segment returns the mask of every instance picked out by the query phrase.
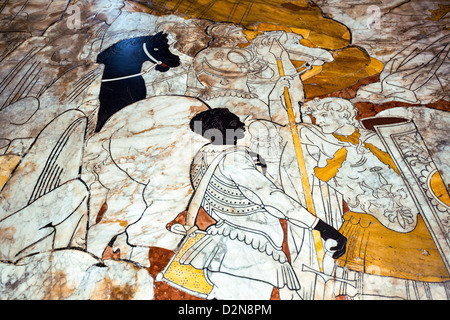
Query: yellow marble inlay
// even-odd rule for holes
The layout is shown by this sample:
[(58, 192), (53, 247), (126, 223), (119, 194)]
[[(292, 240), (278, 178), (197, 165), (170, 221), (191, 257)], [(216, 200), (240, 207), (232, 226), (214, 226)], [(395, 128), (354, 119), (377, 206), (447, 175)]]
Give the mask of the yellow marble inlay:
[(381, 162), (387, 165), (392, 169), (399, 175), (400, 175), (400, 173), (393, 160), (389, 154), (388, 153), (381, 150), (375, 146), (369, 143), (364, 143), (364, 146), (370, 150)]
[(5, 156), (0, 156), (0, 191), (6, 183), (10, 176), (12, 172), (17, 166), (21, 159), (19, 156), (13, 155), (3, 155)]
[[(326, 182), (335, 177), (342, 164), (346, 159), (347, 155), (347, 151), (345, 146), (337, 151), (331, 159), (327, 159), (327, 164), (323, 167), (315, 167), (314, 170), (316, 177)], [(364, 147), (366, 148), (383, 163), (387, 165), (392, 169), (398, 174), (400, 175), (400, 173), (394, 162), (389, 154), (381, 150), (372, 144), (368, 143), (363, 143)], [(348, 136), (344, 136), (335, 134), (332, 135), (337, 139), (342, 142), (349, 142), (355, 145), (358, 145), (360, 136), (359, 130), (357, 128), (352, 135)]]
[[(335, 60), (324, 65), (314, 67), (301, 76), (304, 86), (306, 98), (311, 98), (335, 92), (356, 84), (360, 80), (380, 73), (384, 66), (382, 62), (368, 55), (364, 50), (359, 47), (351, 45), (351, 33), (345, 25), (335, 20), (324, 17), (318, 7), (309, 1), (294, 1), (296, 2), (242, 0), (237, 2), (228, 0), (216, 1), (201, 0), (197, 1), (189, 0), (170, 0), (166, 1), (154, 1), (151, 8), (132, 1), (125, 1), (129, 4), (124, 10), (150, 13), (154, 15), (177, 14), (186, 18), (207, 19), (218, 22), (231, 22), (244, 26), (248, 41), (264, 31), (282, 30), (288, 32), (293, 32), (303, 36), (302, 43), (303, 45), (331, 50)], [(292, 61), (297, 68), (302, 65), (305, 61)]]
[[(262, 22), (251, 31), (246, 32), (248, 40), (250, 40), (260, 33), (264, 31), (282, 30), (286, 32), (293, 32), (303, 36), (301, 43), (306, 46), (311, 47), (317, 47), (330, 50), (334, 57), (335, 61), (327, 63), (323, 66), (315, 66), (301, 76), (304, 86), (306, 97), (310, 98), (327, 94), (344, 89), (355, 84), (360, 80), (378, 74), (383, 70), (384, 66), (382, 62), (370, 56), (365, 52), (359, 48), (350, 45), (350, 32), (345, 27), (345, 33), (342, 25), (338, 24), (329, 27), (340, 29), (344, 33), (336, 32), (332, 37), (323, 30), (319, 32), (316, 30), (293, 27), (288, 27), (283, 25), (267, 23)], [(296, 68), (300, 67), (305, 61), (293, 61), (293, 63)]]
[(208, 294), (212, 289), (212, 287), (206, 280), (203, 273), (203, 270), (196, 269), (190, 265), (186, 265), (180, 264), (179, 260), (186, 251), (193, 245), (202, 238), (206, 234), (200, 233), (196, 233), (195, 237), (189, 237), (183, 246), (176, 255), (173, 259), (171, 263), (166, 270), (164, 274), (165, 279), (188, 290), (202, 294)]
[(347, 253), (339, 259), (339, 264), (353, 270), (373, 274), (422, 281), (438, 282), (450, 280), (450, 277), (422, 217), (419, 214), (416, 228), (408, 233), (401, 233), (393, 231), (385, 227), (373, 216), (361, 213), (347, 212), (344, 217), (345, 221), (340, 231), (348, 238)]
[(329, 159), (327, 159), (327, 163), (325, 167), (315, 167), (314, 170), (315, 176), (321, 180), (326, 182), (328, 181), (336, 175), (343, 162), (345, 161), (347, 156), (347, 152), (346, 148), (341, 148), (334, 154), (333, 158)]
[(438, 171), (436, 171), (431, 178), (430, 183), (430, 187), (436, 197), (441, 201), (447, 205), (450, 206), (450, 197), (448, 193), (444, 183)]
[(443, 5), (439, 4), (439, 9), (433, 10), (429, 10), (431, 14), (431, 16), (425, 19), (435, 21), (441, 20), (445, 15), (450, 12), (450, 5)]

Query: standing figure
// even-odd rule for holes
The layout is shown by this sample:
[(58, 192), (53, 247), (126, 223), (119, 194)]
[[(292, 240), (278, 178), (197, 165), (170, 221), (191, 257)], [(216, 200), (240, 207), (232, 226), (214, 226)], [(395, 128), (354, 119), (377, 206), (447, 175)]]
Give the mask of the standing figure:
[[(259, 63), (265, 66), (259, 72), (249, 75), (248, 84), (252, 93), (256, 95), (269, 106), (271, 120), (281, 125), (288, 125), (288, 120), (284, 98), (284, 86), (289, 87), (290, 97), (296, 113), (299, 111), (299, 106), (303, 104), (305, 95), (304, 88), (301, 75), (314, 67), (318, 67), (326, 63), (334, 60), (333, 55), (327, 50), (320, 48), (312, 48), (301, 44), (302, 36), (293, 32), (277, 31), (268, 31), (255, 37), (247, 48), (252, 52), (254, 56), (259, 57)], [(294, 65), (292, 61), (304, 61), (303, 65), (297, 69)], [(285, 76), (280, 77), (279, 68), (280, 62), (283, 67)], [(296, 118), (299, 123), (301, 118)]]
[(228, 106), (230, 110), (243, 120), (251, 114), (255, 119), (270, 119), (269, 109), (266, 102), (259, 99), (257, 94), (252, 93), (247, 84), (249, 75), (260, 72), (265, 67), (259, 63), (260, 58), (255, 55), (249, 50), (242, 47), (248, 44), (243, 27), (230, 23), (215, 23), (208, 26), (206, 30), (208, 35), (212, 38), (207, 47), (199, 52), (194, 58), (192, 66), (188, 76), (186, 95), (196, 97), (204, 101), (212, 108), (220, 108), (224, 105)]
[[(283, 248), (284, 234), (280, 219), (284, 219), (306, 230), (319, 230), (323, 239), (333, 239), (337, 244), (333, 249), (335, 259), (344, 254), (346, 249), (346, 238), (333, 228), (314, 216), (293, 199), (288, 196), (261, 172), (253, 159), (258, 157), (246, 148), (238, 146), (237, 141), (245, 137), (245, 127), (238, 117), (227, 109), (217, 108), (198, 113), (191, 121), (190, 126), (193, 131), (200, 134), (212, 142), (203, 146), (194, 158), (191, 169), (191, 178), (195, 192), (192, 199), (201, 199), (201, 206), (216, 223), (206, 228), (206, 235), (188, 249), (180, 259), (180, 264), (189, 264), (204, 271), (204, 276), (213, 287), (207, 299), (269, 299), (274, 287), (290, 292), (292, 298), (301, 298), (298, 293), (302, 279), (298, 279)], [(195, 225), (198, 211), (191, 199), (184, 228), (188, 235), (198, 230)]]
[(313, 175), (341, 193), (351, 211), (370, 214), (379, 220), (385, 227), (398, 232), (409, 232), (413, 230), (417, 223), (418, 210), (401, 176), (392, 159), (385, 149), (381, 140), (375, 132), (364, 128), (356, 119), (357, 109), (350, 101), (341, 98), (332, 97), (310, 101), (304, 105), (305, 113), (310, 114), (315, 118), (316, 125), (304, 123), (299, 125), (299, 136), (302, 144), (308, 146), (308, 151), (316, 160), (316, 165), (313, 169)]

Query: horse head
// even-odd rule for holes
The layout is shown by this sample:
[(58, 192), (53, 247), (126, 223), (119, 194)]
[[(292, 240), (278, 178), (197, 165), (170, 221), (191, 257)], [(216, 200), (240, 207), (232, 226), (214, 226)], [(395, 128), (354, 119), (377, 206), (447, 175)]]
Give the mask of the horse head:
[(168, 41), (167, 34), (163, 33), (164, 32), (159, 32), (150, 39), (152, 40), (146, 43), (147, 52), (151, 55), (151, 57), (159, 64), (154, 68), (160, 72), (164, 72), (172, 68), (176, 67), (180, 65), (180, 60), (178, 56), (170, 52)]
[(303, 37), (300, 35), (293, 33), (286, 33), (279, 41), (283, 47), (288, 53), (291, 60), (303, 61), (310, 62), (311, 65), (321, 65), (326, 62), (330, 62), (334, 60), (333, 55), (328, 51), (324, 49), (318, 48), (312, 48), (301, 44), (300, 41)]

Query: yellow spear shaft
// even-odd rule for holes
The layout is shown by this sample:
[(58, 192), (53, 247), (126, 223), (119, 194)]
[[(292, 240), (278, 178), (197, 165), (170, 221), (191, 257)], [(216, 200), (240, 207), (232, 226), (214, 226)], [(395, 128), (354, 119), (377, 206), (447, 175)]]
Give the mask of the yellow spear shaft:
[[(308, 211), (315, 215), (316, 215), (313, 204), (312, 195), (309, 184), (303, 155), (300, 142), (294, 114), (290, 97), (288, 88), (284, 86), (284, 95), (291, 133), (293, 138), (294, 146), (299, 169), (304, 193), (306, 201)], [(323, 268), (322, 264), (324, 255), (325, 254), (320, 234), (317, 230), (313, 230), (313, 236), (316, 250), (318, 258), (319, 265), (321, 272), (323, 272)], [(280, 77), (282, 77), (285, 75), (283, 65), (281, 60), (277, 58), (277, 64)]]

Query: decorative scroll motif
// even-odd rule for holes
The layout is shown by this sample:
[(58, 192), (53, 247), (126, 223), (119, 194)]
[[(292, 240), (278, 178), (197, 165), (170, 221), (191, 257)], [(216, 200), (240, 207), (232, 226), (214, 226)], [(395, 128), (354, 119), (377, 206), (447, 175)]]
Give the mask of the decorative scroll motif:
[(431, 178), (437, 169), (414, 123), (411, 121), (398, 124), (379, 126), (374, 126), (377, 131), (396, 162), (396, 164), (407, 184), (409, 191), (412, 194), (437, 247), (448, 271), (450, 269), (449, 264), (450, 257), (445, 253), (450, 247), (450, 239), (449, 241), (450, 229), (449, 225), (450, 217), (450, 207), (441, 201), (434, 195), (429, 183)]
[(442, 229), (445, 233), (446, 238), (449, 243), (450, 229), (450, 207), (438, 199), (436, 197), (430, 187), (430, 179), (437, 170), (436, 166), (431, 158), (420, 134), (416, 131), (412, 131), (404, 134), (395, 136), (393, 140), (397, 142), (399, 149), (407, 163), (409, 168), (415, 175), (417, 183), (421, 188), (428, 201), (429, 205), (433, 207), (436, 214), (437, 221), (440, 223)]

